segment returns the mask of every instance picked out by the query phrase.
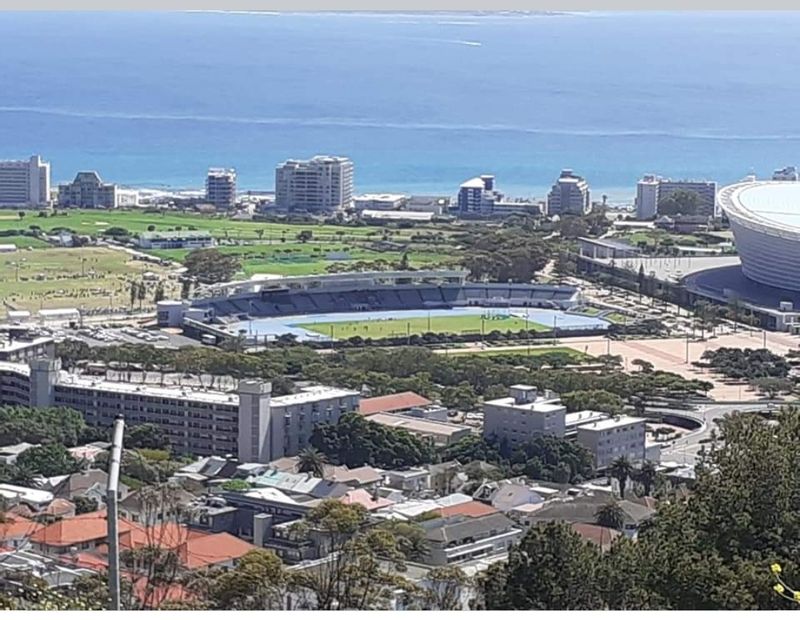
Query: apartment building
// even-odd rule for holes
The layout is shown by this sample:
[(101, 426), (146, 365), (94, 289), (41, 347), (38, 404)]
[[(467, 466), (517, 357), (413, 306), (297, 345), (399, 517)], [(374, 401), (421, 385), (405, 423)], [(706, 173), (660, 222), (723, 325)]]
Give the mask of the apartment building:
[(233, 454), (243, 461), (265, 463), (284, 456), (294, 456), (307, 445), (316, 422), (337, 422), (341, 416), (358, 408), (359, 392), (321, 386), (308, 387), (298, 393), (271, 398), (271, 383), (258, 380), (241, 380), (236, 391), (227, 392), (147, 384), (135, 384), (64, 372), (58, 359), (35, 359), (27, 364), (0, 362), (0, 404), (41, 407), (60, 406), (73, 408), (83, 413), (89, 426), (109, 427), (119, 414), (131, 425), (153, 423), (161, 429), (177, 453), (199, 456)]
[(561, 438), (565, 433), (565, 421), (566, 409), (557, 396), (549, 392), (539, 393), (536, 387), (525, 385), (514, 385), (509, 388), (509, 397), (484, 402), (484, 424), (483, 437), (509, 441), (512, 445), (524, 443), (539, 435), (553, 435)]
[(27, 160), (10, 160), (0, 161), (0, 206), (43, 206), (48, 204), (50, 200), (50, 164), (43, 161), (39, 155), (33, 155)]
[(208, 171), (206, 181), (206, 201), (220, 210), (228, 210), (234, 208), (236, 201), (237, 175), (235, 169), (211, 168)]
[(291, 211), (330, 212), (351, 207), (353, 203), (353, 177), (354, 169), (352, 161), (346, 157), (316, 156), (309, 160), (288, 160), (276, 167), (275, 186), (275, 203), (277, 208)]
[(636, 217), (640, 220), (652, 219), (657, 215), (659, 186), (660, 179), (651, 173), (643, 177), (637, 184), (637, 191), (635, 201)]
[(548, 391), (541, 395), (534, 386), (514, 385), (509, 388), (510, 397), (484, 402), (484, 437), (507, 442), (512, 446), (522, 444), (540, 435), (548, 435), (575, 440), (592, 454), (595, 469), (604, 469), (620, 456), (624, 456), (633, 462), (645, 460), (647, 455), (645, 419), (626, 416), (612, 416), (605, 412), (589, 410), (567, 413), (558, 396)]
[(695, 215), (709, 217), (715, 216), (716, 212), (716, 202), (717, 186), (716, 182), (710, 181), (681, 180), (675, 181), (668, 179), (660, 179), (658, 187), (658, 204), (659, 204), (674, 193), (679, 191), (695, 193), (698, 197), (697, 210), (696, 214), (683, 214), (686, 215)]
[(547, 212), (548, 216), (559, 215), (580, 215), (588, 213), (591, 209), (590, 192), (587, 181), (574, 173), (571, 169), (564, 169), (548, 194), (547, 199)]
[(790, 181), (797, 182), (800, 178), (800, 174), (798, 174), (797, 166), (787, 166), (780, 169), (775, 169), (772, 175), (772, 180), (777, 181)]
[(618, 458), (625, 457), (631, 462), (637, 462), (645, 460), (645, 419), (622, 415), (589, 422), (577, 427), (577, 442), (584, 447), (594, 456), (594, 469), (602, 469), (609, 466)]
[(58, 185), (58, 207), (105, 208), (114, 208), (118, 207), (117, 186), (113, 184), (104, 183), (97, 172), (93, 171), (78, 172), (72, 183)]

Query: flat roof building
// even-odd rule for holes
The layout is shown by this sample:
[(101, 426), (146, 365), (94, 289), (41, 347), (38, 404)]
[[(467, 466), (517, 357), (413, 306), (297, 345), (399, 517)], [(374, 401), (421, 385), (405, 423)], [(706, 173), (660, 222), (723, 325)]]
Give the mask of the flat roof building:
[(216, 246), (216, 242), (213, 236), (207, 231), (148, 231), (140, 234), (137, 240), (136, 244), (139, 248), (146, 249), (196, 249)]
[(484, 424), (483, 433), (484, 437), (507, 441), (512, 444), (524, 443), (540, 435), (553, 435), (559, 437), (564, 436), (566, 408), (555, 394), (547, 392), (540, 394), (535, 386), (513, 385), (508, 389), (511, 396), (484, 402)]
[(288, 160), (276, 167), (275, 186), (275, 204), (278, 209), (284, 209), (289, 211), (330, 212), (351, 207), (353, 200), (353, 177), (354, 169), (352, 161), (345, 157), (324, 156), (320, 155), (308, 160)]
[(589, 186), (586, 180), (579, 176), (574, 174), (571, 169), (564, 169), (550, 191), (547, 198), (547, 215), (582, 215), (588, 213), (591, 207)]
[(42, 206), (50, 203), (50, 164), (43, 161), (39, 155), (33, 155), (27, 160), (10, 160), (0, 161), (0, 206)]
[(652, 219), (657, 215), (658, 202), (659, 178), (651, 173), (643, 177), (637, 184), (637, 191), (635, 201), (636, 217), (640, 220), (645, 220)]
[(713, 217), (716, 213), (716, 208), (717, 186), (716, 182), (710, 181), (680, 180), (660, 179), (658, 187), (658, 196), (659, 214), (662, 202), (677, 191), (695, 193), (698, 197), (696, 213), (688, 214), (683, 215), (700, 215), (708, 217)]
[(368, 421), (392, 428), (406, 431), (416, 436), (430, 438), (437, 446), (449, 446), (470, 435), (472, 432), (470, 427), (418, 418), (399, 414), (377, 413), (368, 417)]
[(297, 454), (307, 446), (315, 424), (321, 422), (336, 423), (343, 414), (357, 410), (359, 395), (356, 391), (320, 386), (307, 387), (298, 393), (272, 398), (270, 383), (258, 380), (241, 380), (236, 391), (228, 392), (146, 384), (135, 384), (62, 371), (59, 359), (35, 359), (26, 364), (0, 362), (0, 404), (41, 407), (64, 406), (82, 412), (88, 425), (103, 428), (111, 427), (117, 415), (122, 414), (130, 425), (153, 423), (164, 433), (177, 453), (204, 456), (220, 454), (237, 454), (240, 460), (265, 463), (278, 458)]
[(383, 211), (392, 211), (402, 209), (406, 204), (408, 200), (408, 196), (404, 194), (363, 194), (354, 197), (353, 201), (355, 210), (360, 212), (364, 210)]
[(588, 422), (577, 427), (577, 442), (588, 450), (594, 456), (594, 467), (599, 470), (608, 467), (618, 458), (625, 457), (632, 463), (645, 460), (645, 419), (622, 415)]
[(208, 203), (213, 204), (218, 210), (229, 210), (235, 207), (236, 201), (237, 175), (235, 169), (214, 168), (210, 168), (207, 173), (205, 198)]

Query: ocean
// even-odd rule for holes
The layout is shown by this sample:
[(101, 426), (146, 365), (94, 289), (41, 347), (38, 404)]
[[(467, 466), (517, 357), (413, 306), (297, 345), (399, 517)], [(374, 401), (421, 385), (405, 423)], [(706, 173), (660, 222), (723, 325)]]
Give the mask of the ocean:
[(81, 169), (96, 169), (104, 179), (131, 187), (201, 188), (208, 166), (236, 167), (241, 189), (272, 190), (275, 165), (287, 158), (303, 158), (318, 154), (346, 155), (354, 159), (356, 192), (389, 191), (454, 194), (463, 180), (482, 173), (496, 174), (498, 188), (510, 195), (542, 197), (561, 169), (569, 167), (589, 180), (595, 198), (605, 193), (613, 201), (631, 200), (642, 173), (733, 182), (750, 173), (767, 177), (774, 168), (798, 163), (800, 78), (796, 65), (800, 39), (800, 13), (727, 13), (409, 14), (262, 14), (235, 12), (134, 13), (5, 13), (0, 13), (0, 158), (25, 158), (36, 152), (51, 162), (53, 182), (69, 180)]

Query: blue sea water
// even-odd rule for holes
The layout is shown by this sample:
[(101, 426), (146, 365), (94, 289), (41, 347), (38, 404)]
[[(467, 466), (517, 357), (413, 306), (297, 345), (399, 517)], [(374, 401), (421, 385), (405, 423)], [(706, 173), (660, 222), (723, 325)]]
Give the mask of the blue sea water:
[(495, 173), (499, 188), (516, 195), (542, 196), (561, 168), (571, 167), (587, 178), (595, 191), (619, 200), (631, 197), (636, 180), (645, 172), (732, 182), (751, 172), (766, 176), (776, 167), (798, 163), (800, 75), (796, 69), (800, 29), (800, 13), (592, 13), (555, 15), (275, 14), (194, 12), (186, 13), (0, 13), (0, 158), (20, 158), (39, 152), (52, 163), (53, 181), (70, 180), (78, 169), (97, 169), (105, 179), (133, 186), (201, 187), (207, 166), (236, 166), (242, 188), (272, 189), (276, 162), (321, 153), (347, 155), (356, 162), (356, 191), (454, 192), (460, 182), (479, 173)]

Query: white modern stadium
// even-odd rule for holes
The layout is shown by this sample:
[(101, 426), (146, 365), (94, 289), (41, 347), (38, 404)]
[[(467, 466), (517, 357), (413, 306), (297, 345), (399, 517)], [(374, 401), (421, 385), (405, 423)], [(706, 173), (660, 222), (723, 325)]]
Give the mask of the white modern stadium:
[(785, 290), (800, 291), (800, 183), (783, 181), (752, 181), (739, 183), (725, 187), (718, 193), (717, 202), (729, 219), (741, 261), (741, 270), (746, 277), (759, 283)]

